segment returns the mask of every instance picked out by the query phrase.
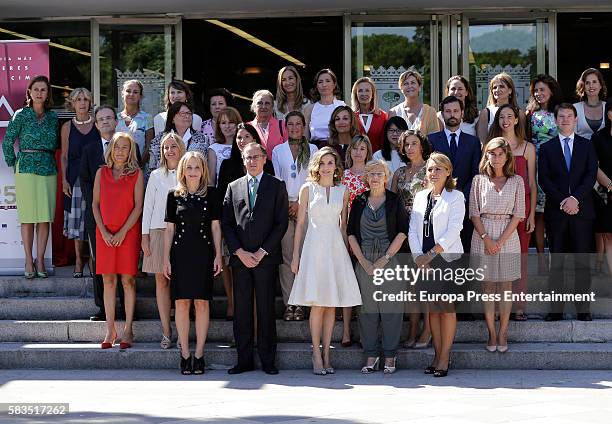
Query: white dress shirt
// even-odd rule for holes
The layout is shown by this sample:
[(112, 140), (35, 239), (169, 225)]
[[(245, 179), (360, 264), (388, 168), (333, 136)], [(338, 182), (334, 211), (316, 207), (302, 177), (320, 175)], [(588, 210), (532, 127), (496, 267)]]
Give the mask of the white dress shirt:
[[(445, 127), (444, 131), (446, 135), (448, 144), (450, 149), (451, 141), (451, 134), (453, 134), (453, 132), (452, 132), (446, 128)], [(455, 132), (454, 133), (456, 136), (457, 147), (459, 147), (459, 140), (461, 132), (461, 128), (460, 128)]]
[(151, 229), (166, 229), (165, 217), (168, 192), (177, 185), (176, 169), (167, 171), (163, 168), (158, 168), (152, 172), (149, 178), (144, 199), (142, 221), (142, 234), (149, 234)]
[(566, 136), (565, 136), (560, 133), (558, 134), (559, 138), (562, 152), (565, 152), (565, 139), (568, 138), (570, 139), (568, 143), (570, 151), (570, 154), (574, 155), (573, 154), (573, 145), (575, 134), (576, 133), (571, 133), (570, 135)]
[[(272, 156), (272, 162), (274, 167), (275, 177), (285, 182), (288, 195), (290, 201), (295, 201), (298, 199), (301, 186), (305, 183), (308, 173), (307, 165), (298, 172), (298, 166), (297, 161), (293, 159), (289, 142), (284, 142), (273, 149)], [(318, 150), (315, 145), (309, 143), (311, 157)]]

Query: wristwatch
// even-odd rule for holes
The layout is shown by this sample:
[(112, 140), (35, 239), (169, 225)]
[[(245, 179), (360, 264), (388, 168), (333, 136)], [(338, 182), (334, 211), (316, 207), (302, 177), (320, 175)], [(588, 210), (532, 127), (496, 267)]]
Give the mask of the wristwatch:
[(482, 233), (484, 234), (480, 235), (480, 237), (483, 241), (488, 235), (487, 233)]
[(428, 253), (428, 254), (432, 259), (436, 257), (439, 254), (433, 249), (431, 249)]
[(387, 252), (384, 256), (388, 262), (389, 260), (390, 262), (391, 257)]

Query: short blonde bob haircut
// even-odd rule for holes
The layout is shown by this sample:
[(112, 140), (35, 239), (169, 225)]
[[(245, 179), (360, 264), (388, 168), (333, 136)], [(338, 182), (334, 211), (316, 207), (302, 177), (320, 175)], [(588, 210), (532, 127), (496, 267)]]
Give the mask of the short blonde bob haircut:
[(308, 181), (317, 182), (317, 184), (320, 180), (320, 175), (319, 170), (320, 162), (324, 156), (328, 155), (332, 155), (334, 157), (335, 165), (335, 169), (333, 177), (333, 182), (334, 186), (340, 184), (342, 179), (343, 173), (343, 168), (341, 163), (341, 159), (339, 155), (335, 149), (329, 146), (326, 146), (314, 153), (309, 163), (308, 170)]
[(384, 160), (379, 159), (377, 160), (371, 160), (366, 163), (364, 171), (364, 175), (363, 179), (367, 187), (370, 187), (369, 180), (369, 174), (375, 169), (379, 167), (383, 169), (385, 176), (384, 185), (385, 187), (391, 176), (391, 172), (387, 164)]
[(137, 147), (132, 135), (126, 132), (116, 132), (111, 139), (108, 147), (105, 153), (105, 164), (110, 168), (114, 167), (116, 160), (114, 154), (114, 150), (115, 146), (119, 140), (124, 139), (128, 140), (130, 143), (130, 149), (128, 159), (124, 164), (120, 176), (124, 176), (131, 175), (138, 171), (140, 168), (137, 157), (136, 151)]
[(501, 148), (504, 152), (506, 156), (506, 161), (503, 167), (503, 173), (505, 177), (509, 178), (515, 175), (515, 162), (513, 153), (509, 143), (502, 137), (496, 137), (490, 140), (484, 147), (482, 156), (479, 165), (479, 173), (487, 176), (491, 178), (495, 177), (495, 171), (488, 158), (488, 154), (497, 148)]
[(402, 85), (407, 78), (408, 80), (408, 77), (412, 76), (416, 79), (418, 84), (422, 87), (423, 85), (423, 78), (421, 74), (417, 71), (416, 70), (411, 68), (401, 74), (398, 81), (398, 86), (401, 90)]
[(88, 89), (83, 87), (73, 89), (68, 96), (65, 101), (65, 108), (73, 112), (75, 112), (74, 103), (81, 94), (88, 100), (90, 109), (92, 105), (92, 94)]
[(184, 155), (186, 151), (184, 143), (181, 137), (176, 133), (172, 131), (163, 136), (160, 143), (160, 168), (163, 168), (166, 175), (168, 174), (168, 166), (166, 158), (164, 154), (164, 147), (169, 144), (173, 142), (177, 145), (179, 152), (179, 160)]
[(444, 187), (447, 191), (451, 191), (456, 188), (456, 178), (452, 178), (453, 168), (452, 163), (449, 158), (445, 155), (438, 152), (433, 152), (429, 157), (426, 164), (426, 169), (428, 169), (431, 162), (446, 169), (450, 173), (446, 180)]
[(188, 193), (188, 190), (186, 178), (186, 168), (189, 161), (193, 158), (195, 158), (199, 165), (202, 172), (197, 190), (192, 194), (199, 196), (206, 196), (208, 188), (209, 180), (208, 168), (204, 157), (200, 152), (194, 151), (189, 151), (183, 155), (178, 164), (177, 171), (177, 185), (174, 191), (175, 197), (187, 197)]

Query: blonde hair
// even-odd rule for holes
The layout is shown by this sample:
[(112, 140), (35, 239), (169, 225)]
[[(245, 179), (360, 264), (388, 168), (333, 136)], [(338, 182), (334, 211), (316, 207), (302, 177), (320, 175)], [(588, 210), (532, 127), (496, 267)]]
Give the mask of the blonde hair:
[(384, 160), (378, 159), (376, 160), (371, 160), (366, 163), (364, 171), (364, 181), (366, 186), (370, 187), (369, 183), (369, 179), (368, 175), (374, 168), (379, 167), (383, 167), (385, 175), (385, 184), (391, 176), (391, 173), (387, 164)]
[(177, 169), (177, 185), (174, 191), (175, 197), (187, 197), (188, 191), (186, 180), (186, 167), (190, 159), (194, 158), (199, 162), (202, 172), (197, 190), (194, 194), (200, 196), (206, 196), (208, 188), (209, 178), (208, 169), (205, 158), (200, 152), (194, 151), (189, 151), (184, 154), (179, 161)]
[(290, 112), (287, 102), (287, 94), (282, 86), (282, 75), (288, 70), (294, 74), (296, 81), (295, 102), (292, 106), (298, 110), (301, 108), (304, 100), (304, 96), (301, 78), (300, 74), (294, 66), (290, 65), (284, 67), (279, 70), (277, 78), (276, 105), (278, 110), (284, 113), (287, 106), (286, 112)]
[(447, 191), (451, 191), (456, 188), (456, 178), (452, 178), (453, 167), (452, 163), (449, 158), (445, 155), (438, 152), (433, 152), (430, 156), (426, 164), (426, 170), (429, 166), (429, 163), (432, 162), (436, 164), (445, 168), (449, 173), (449, 175), (446, 180), (444, 187)]
[(75, 111), (74, 105), (73, 103), (77, 100), (78, 96), (82, 94), (89, 102), (90, 108), (92, 107), (92, 94), (88, 89), (83, 87), (79, 87), (72, 90), (68, 96), (65, 101), (65, 108), (73, 112)]
[(358, 90), (357, 86), (362, 83), (366, 83), (370, 84), (372, 91), (372, 99), (370, 103), (370, 110), (375, 114), (379, 114), (380, 110), (378, 105), (378, 101), (377, 90), (375, 85), (372, 79), (368, 77), (362, 77), (355, 81), (352, 88), (351, 97), (351, 104), (352, 108), (355, 112), (359, 111), (363, 113), (370, 112), (368, 111), (360, 111), (360, 104), (358, 100), (357, 90)]
[(495, 149), (500, 148), (506, 153), (506, 161), (503, 167), (503, 173), (505, 177), (509, 178), (515, 175), (515, 162), (511, 147), (507, 141), (502, 137), (495, 137), (486, 143), (483, 149), (483, 153), (479, 165), (479, 173), (487, 176), (491, 178), (495, 177), (495, 171), (489, 161), (487, 154)]
[(118, 132), (113, 135), (105, 152), (105, 162), (108, 167), (112, 169), (115, 165), (114, 148), (117, 142), (121, 139), (127, 139), (130, 143), (130, 149), (128, 159), (124, 165), (120, 176), (125, 176), (130, 175), (139, 170), (140, 168), (138, 161), (136, 152), (137, 146), (131, 134), (124, 132)]
[(326, 146), (314, 153), (309, 163), (308, 170), (308, 181), (319, 182), (320, 178), (319, 168), (321, 159), (326, 155), (331, 155), (334, 157), (336, 169), (333, 176), (333, 182), (334, 186), (340, 184), (343, 174), (343, 169), (341, 163), (341, 159), (339, 155), (333, 147)]
[(184, 143), (181, 137), (176, 133), (172, 131), (163, 136), (160, 143), (160, 164), (159, 168), (163, 168), (166, 175), (168, 174), (167, 160), (164, 154), (164, 149), (165, 145), (173, 141), (176, 143), (179, 150), (179, 160), (184, 155), (186, 151)]
[(518, 108), (517, 94), (515, 85), (512, 77), (507, 73), (503, 72), (496, 75), (490, 80), (489, 85), (489, 93), (487, 103), (487, 105), (497, 105), (493, 96), (493, 86), (495, 82), (500, 81), (504, 83), (511, 91), (508, 97), (508, 103)]
[(350, 168), (354, 165), (351, 155), (352, 150), (362, 143), (366, 145), (367, 150), (367, 154), (365, 160), (366, 165), (372, 158), (372, 153), (373, 155), (371, 143), (367, 136), (358, 134), (358, 135), (354, 136), (348, 146), (345, 156), (345, 165), (346, 169)]
[(412, 76), (416, 79), (419, 86), (423, 86), (423, 78), (421, 74), (417, 71), (416, 70), (411, 68), (401, 74), (398, 81), (398, 86), (401, 90), (401, 87), (404, 82), (408, 77)]

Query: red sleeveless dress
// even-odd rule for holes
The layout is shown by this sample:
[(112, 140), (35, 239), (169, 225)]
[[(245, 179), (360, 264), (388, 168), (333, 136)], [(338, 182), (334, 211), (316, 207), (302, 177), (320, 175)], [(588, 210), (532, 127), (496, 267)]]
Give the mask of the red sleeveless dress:
[[(521, 277), (518, 283), (513, 284), (513, 293), (522, 293), (526, 292), (527, 280), (527, 256), (531, 234), (526, 232), (526, 219), (518, 224), (517, 230), (519, 237), (521, 248)], [(527, 158), (524, 156), (527, 146), (525, 143), (525, 148), (522, 155), (518, 156), (514, 156), (515, 162), (515, 173), (523, 178), (525, 190), (525, 216), (528, 217), (530, 212), (530, 191)], [(518, 309), (524, 310), (525, 306), (525, 302), (516, 302), (515, 307)]]
[[(135, 187), (140, 171), (128, 176), (123, 176), (115, 180), (111, 169), (103, 165), (100, 176), (100, 210), (105, 227), (112, 233), (117, 232), (124, 224), (135, 206), (134, 197)], [(141, 224), (140, 218), (127, 233), (125, 239), (119, 247), (108, 247), (102, 237), (100, 230), (96, 227), (96, 274), (115, 274), (136, 275), (141, 243)]]

